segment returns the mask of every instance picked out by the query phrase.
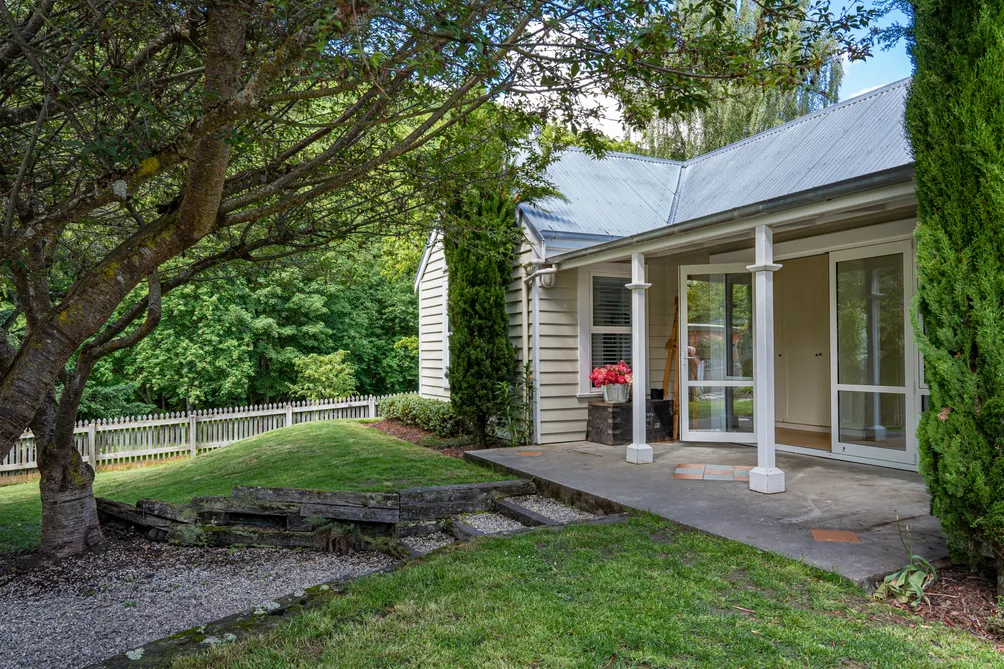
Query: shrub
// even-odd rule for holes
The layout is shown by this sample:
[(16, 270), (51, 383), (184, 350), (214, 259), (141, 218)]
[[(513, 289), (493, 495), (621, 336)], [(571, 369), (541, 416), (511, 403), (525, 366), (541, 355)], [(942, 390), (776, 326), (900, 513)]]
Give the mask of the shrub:
[(475, 443), (480, 446), (487, 445), (489, 420), (504, 410), (499, 406), (496, 390), (499, 383), (509, 382), (515, 371), (515, 350), (509, 338), (509, 319), (506, 309), (506, 291), (511, 278), (512, 264), (520, 233), (516, 223), (516, 200), (503, 181), (501, 186), (463, 194), (449, 207), (448, 215), (455, 226), (444, 238), (444, 254), (448, 270), (448, 310), (453, 329), (450, 339), (449, 377), (451, 397), (459, 412), (470, 422)]
[(439, 437), (456, 437), (466, 432), (466, 423), (454, 410), (450, 402), (419, 397), (416, 393), (386, 398), (380, 404), (382, 415), (386, 418), (391, 419), (435, 433)]
[(998, 596), (1004, 596), (1004, 310), (1004, 191), (1001, 176), (1004, 166), (1004, 115), (1000, 111), (1004, 82), (1000, 74), (1004, 57), (1004, 5), (998, 2), (975, 1), (941, 2), (925, 0), (912, 3), (914, 14), (910, 48), (917, 68), (907, 103), (906, 120), (916, 164), (915, 178), (918, 205), (917, 262), (919, 285), (914, 328), (924, 360), (924, 377), (931, 388), (930, 403), (917, 428), (920, 468), (932, 497), (931, 510), (939, 518), (953, 557), (979, 567), (987, 550), (997, 558)]

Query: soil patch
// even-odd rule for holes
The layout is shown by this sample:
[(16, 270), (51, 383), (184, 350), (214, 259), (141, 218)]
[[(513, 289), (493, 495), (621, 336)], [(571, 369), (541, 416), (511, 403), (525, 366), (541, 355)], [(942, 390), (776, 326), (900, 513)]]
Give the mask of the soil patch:
[(478, 450), (471, 444), (457, 444), (455, 440), (444, 440), (438, 437), (434, 433), (390, 419), (385, 419), (367, 426), (400, 439), (435, 451), (451, 457), (461, 458), (464, 452), (471, 450)]
[(938, 580), (926, 590), (927, 600), (914, 610), (906, 605), (897, 605), (904, 610), (908, 610), (932, 622), (941, 622), (948, 626), (962, 629), (990, 641), (1000, 650), (1004, 651), (1004, 630), (987, 623), (996, 615), (1004, 614), (996, 605), (996, 590), (994, 582), (985, 576), (961, 566), (953, 566), (938, 571)]

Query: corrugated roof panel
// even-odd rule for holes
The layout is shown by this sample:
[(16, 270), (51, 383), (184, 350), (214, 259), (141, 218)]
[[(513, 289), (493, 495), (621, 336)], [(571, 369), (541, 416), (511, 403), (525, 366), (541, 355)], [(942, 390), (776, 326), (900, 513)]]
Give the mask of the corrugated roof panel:
[(577, 248), (769, 200), (913, 163), (903, 118), (909, 83), (907, 79), (827, 108), (684, 163), (614, 152), (599, 161), (579, 150), (570, 150), (549, 168), (548, 177), (568, 201), (553, 199), (520, 207), (528, 222), (546, 239), (573, 240)]
[(680, 172), (680, 163), (627, 154), (609, 153), (602, 159), (598, 160), (579, 150), (569, 150), (549, 168), (548, 177), (567, 201), (552, 198), (533, 205), (522, 205), (521, 210), (531, 224), (545, 237), (557, 235), (601, 235), (611, 237), (627, 236), (664, 225), (668, 219)]
[(908, 79), (870, 93), (833, 106), (719, 150), (691, 160), (684, 164), (680, 199), (672, 223), (681, 222), (746, 205), (764, 201), (912, 163), (912, 157), (903, 122)]

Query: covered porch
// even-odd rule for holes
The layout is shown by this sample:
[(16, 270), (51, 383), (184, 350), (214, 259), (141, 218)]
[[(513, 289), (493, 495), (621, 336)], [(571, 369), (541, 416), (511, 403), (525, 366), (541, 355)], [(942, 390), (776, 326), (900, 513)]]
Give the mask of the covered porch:
[[(777, 464), (778, 452), (815, 456), (827, 462), (848, 461), (910, 471), (917, 470), (915, 428), (927, 394), (909, 315), (913, 292), (915, 204), (911, 183), (902, 183), (779, 212), (684, 230), (669, 229), (649, 238), (619, 241), (552, 257), (557, 279), (551, 290), (563, 296), (569, 285), (578, 285), (578, 391), (570, 401), (567, 386), (547, 381), (566, 369), (567, 362), (542, 357), (558, 349), (556, 336), (535, 342), (543, 384), (540, 395), (545, 416), (539, 442), (571, 442), (571, 419), (599, 394), (587, 381), (590, 367), (627, 358), (634, 369), (631, 432), (635, 438), (622, 452), (627, 462), (647, 466), (655, 457), (646, 437), (649, 399), (672, 398), (676, 404), (677, 436), (685, 445), (705, 442), (754, 445), (748, 489), (768, 494), (786, 491), (785, 469)], [(561, 425), (566, 432), (549, 436), (548, 425)]]
[(757, 465), (757, 450), (750, 446), (700, 443), (652, 444), (652, 464), (641, 468), (625, 461), (624, 448), (585, 442), (572, 442), (524, 449), (505, 448), (471, 452), (466, 455), (473, 460), (561, 486), (569, 496), (577, 491), (606, 499), (637, 510), (653, 512), (674, 522), (766, 550), (776, 552), (840, 574), (866, 587), (909, 561), (903, 542), (915, 553), (937, 562), (949, 556), (937, 519), (929, 515), (929, 499), (919, 474), (855, 463), (827, 460), (794, 453), (777, 453), (777, 466), (786, 473), (787, 492), (781, 495), (752, 495), (745, 482), (724, 480), (720, 477), (693, 478), (676, 475), (680, 465), (706, 465), (712, 468), (747, 467)]

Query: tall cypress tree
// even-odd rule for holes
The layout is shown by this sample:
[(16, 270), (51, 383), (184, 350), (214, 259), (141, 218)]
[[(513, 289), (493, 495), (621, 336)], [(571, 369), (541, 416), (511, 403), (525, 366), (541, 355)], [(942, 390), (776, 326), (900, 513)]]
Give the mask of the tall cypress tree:
[(930, 406), (921, 419), (918, 435), (921, 469), (932, 497), (932, 511), (940, 520), (954, 558), (978, 565), (988, 550), (996, 556), (999, 595), (1004, 595), (1004, 328), (1004, 4), (997, 0), (914, 0), (913, 25), (907, 36), (916, 68), (905, 117), (915, 156), (919, 223), (917, 231), (919, 286), (915, 324), (931, 391)]
[(509, 321), (506, 309), (506, 289), (511, 280), (512, 264), (519, 232), (516, 220), (516, 203), (509, 189), (500, 185), (487, 189), (473, 189), (459, 196), (449, 212), (454, 224), (447, 229), (443, 245), (448, 275), (448, 311), (452, 326), (450, 345), (449, 381), (452, 405), (459, 414), (469, 420), (477, 445), (486, 445), (487, 428), (490, 418), (498, 413), (497, 386), (499, 382), (510, 381), (515, 371), (515, 350), (509, 338)]

